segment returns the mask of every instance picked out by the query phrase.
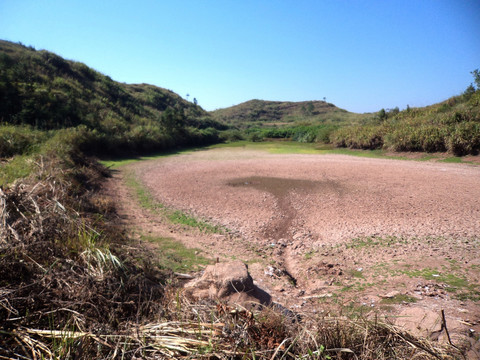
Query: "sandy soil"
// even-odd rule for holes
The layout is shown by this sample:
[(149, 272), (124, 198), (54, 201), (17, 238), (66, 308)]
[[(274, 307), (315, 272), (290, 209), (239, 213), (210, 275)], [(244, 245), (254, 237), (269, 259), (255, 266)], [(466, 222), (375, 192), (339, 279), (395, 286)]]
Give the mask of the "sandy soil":
[(412, 330), (422, 327), (429, 334), (440, 328), (440, 310), (445, 310), (450, 332), (480, 331), (480, 167), (471, 165), (362, 158), (338, 155), (275, 155), (262, 152), (231, 148), (210, 150), (137, 163), (129, 167), (160, 203), (230, 229), (228, 235), (206, 234), (172, 225), (135, 205), (121, 180), (122, 172), (116, 174), (108, 186), (110, 193), (118, 199), (121, 215), (130, 226), (135, 225), (143, 231), (172, 236), (190, 246), (199, 248), (209, 257), (223, 260), (238, 258), (248, 262), (252, 275), (263, 288), (272, 294), (277, 301), (291, 308), (314, 312), (327, 312), (336, 306), (344, 311), (365, 312), (374, 309), (386, 314), (402, 314), (401, 323)]

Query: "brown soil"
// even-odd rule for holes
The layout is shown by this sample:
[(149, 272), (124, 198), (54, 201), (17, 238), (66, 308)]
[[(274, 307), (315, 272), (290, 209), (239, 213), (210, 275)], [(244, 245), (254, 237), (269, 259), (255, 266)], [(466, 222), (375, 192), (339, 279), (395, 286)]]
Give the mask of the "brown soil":
[[(440, 329), (440, 310), (445, 310), (448, 328), (455, 334), (480, 329), (480, 167), (473, 165), (359, 158), (339, 155), (274, 155), (262, 152), (231, 148), (210, 150), (137, 163), (114, 175), (106, 189), (118, 200), (119, 213), (125, 224), (143, 233), (174, 237), (188, 246), (200, 248), (207, 257), (220, 260), (241, 259), (249, 264), (249, 269), (259, 286), (271, 294), (276, 302), (303, 312), (320, 312), (343, 311), (365, 312), (377, 310), (384, 314), (402, 314), (401, 323), (413, 330), (420, 327), (430, 333)], [(231, 230), (227, 235), (208, 234), (169, 223), (161, 217), (139, 207), (121, 180), (125, 171), (133, 171), (159, 203), (182, 210), (211, 223), (221, 225)]]

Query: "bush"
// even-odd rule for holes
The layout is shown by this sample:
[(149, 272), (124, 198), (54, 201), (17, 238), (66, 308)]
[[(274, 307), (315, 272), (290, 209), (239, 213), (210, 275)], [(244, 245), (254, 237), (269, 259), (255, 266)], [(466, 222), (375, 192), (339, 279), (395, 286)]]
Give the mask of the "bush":
[(390, 149), (396, 151), (421, 151), (420, 138), (418, 132), (412, 127), (404, 126), (400, 126), (385, 135), (385, 146)]
[(423, 125), (419, 130), (420, 139), (421, 145), (421, 150), (427, 152), (442, 152), (446, 150), (445, 138), (448, 132), (446, 127), (440, 127), (436, 125)]
[(10, 157), (19, 154), (25, 154), (31, 152), (35, 147), (37, 145), (46, 140), (47, 136), (47, 133), (41, 131), (33, 130), (26, 126), (11, 126), (8, 125), (4, 126), (0, 126), (0, 158)]
[(331, 134), (330, 138), (334, 145), (338, 147), (348, 147), (354, 149), (370, 149), (370, 150), (382, 148), (384, 143), (384, 139), (385, 127), (381, 125), (374, 126), (352, 126), (338, 129)]
[(244, 136), (241, 131), (234, 129), (232, 130), (222, 131), (219, 136), (220, 136), (220, 140), (223, 142), (227, 141), (232, 142), (237, 141), (244, 140)]
[(249, 141), (256, 142), (261, 142), (265, 139), (264, 138), (260, 132), (254, 132), (250, 134), (249, 133), (248, 139)]
[(316, 137), (316, 133), (314, 129), (312, 128), (306, 128), (304, 129), (300, 129), (295, 132), (292, 138), (293, 141), (295, 141), (303, 143), (310, 143), (315, 141)]
[(315, 142), (330, 143), (331, 141), (330, 137), (334, 131), (338, 129), (338, 126), (332, 125), (328, 126), (324, 126), (320, 127), (316, 134)]
[(470, 154), (478, 154), (480, 150), (480, 123), (476, 122), (466, 122), (457, 124), (454, 129), (447, 138), (446, 143), (448, 150), (455, 155), (460, 156)]

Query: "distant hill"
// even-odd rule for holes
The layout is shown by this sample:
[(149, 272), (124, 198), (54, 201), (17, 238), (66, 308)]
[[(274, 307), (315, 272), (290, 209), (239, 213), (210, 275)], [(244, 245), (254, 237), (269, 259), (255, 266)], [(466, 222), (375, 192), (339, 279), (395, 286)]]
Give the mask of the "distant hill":
[[(471, 84), (463, 94), (452, 97), (440, 103), (420, 108), (408, 108), (402, 111), (397, 108), (386, 110), (382, 109), (376, 113), (356, 114), (338, 108), (332, 104), (321, 101), (293, 102), (282, 102), (253, 100), (231, 107), (214, 111), (211, 114), (214, 119), (224, 122), (243, 131), (249, 140), (260, 141), (266, 138), (274, 138), (289, 139), (301, 142), (315, 142), (330, 143), (337, 147), (347, 147), (357, 149), (385, 149), (397, 151), (449, 152), (457, 155), (478, 154), (480, 150), (480, 91)], [(474, 71), (475, 82), (480, 84), (480, 75)]]
[(330, 115), (348, 113), (347, 111), (339, 108), (332, 104), (325, 101), (282, 102), (278, 101), (251, 100), (246, 102), (230, 107), (213, 111), (209, 114), (215, 119), (233, 125), (240, 126), (243, 124), (254, 122), (275, 123), (292, 122), (296, 120), (308, 118), (324, 118)]

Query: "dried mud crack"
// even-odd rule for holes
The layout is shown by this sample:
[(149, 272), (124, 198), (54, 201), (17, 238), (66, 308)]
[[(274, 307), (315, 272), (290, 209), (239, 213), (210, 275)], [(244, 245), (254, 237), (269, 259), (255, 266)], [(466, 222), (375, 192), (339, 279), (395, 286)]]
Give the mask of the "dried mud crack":
[(287, 277), (289, 282), (296, 287), (298, 281), (295, 275), (295, 269), (291, 266), (289, 261), (290, 247), (295, 242), (293, 238), (295, 232), (292, 226), (297, 217), (297, 212), (292, 203), (291, 195), (294, 191), (301, 196), (309, 192), (322, 188), (335, 186), (330, 183), (325, 184), (319, 181), (314, 181), (298, 179), (284, 179), (284, 178), (252, 176), (252, 177), (236, 179), (227, 183), (228, 186), (237, 187), (251, 187), (262, 192), (266, 192), (274, 196), (275, 200), (274, 206), (276, 210), (268, 223), (263, 227), (262, 232), (263, 237), (273, 246), (280, 245), (279, 250), (273, 253), (273, 259), (275, 260), (277, 269), (276, 273)]
[[(440, 311), (444, 309), (452, 334), (463, 334), (470, 329), (480, 332), (480, 167), (455, 164), (358, 158), (345, 156), (279, 155), (233, 148), (203, 151), (137, 163), (129, 168), (158, 202), (231, 230), (229, 235), (207, 234), (173, 225), (141, 210), (126, 209), (128, 218), (133, 213), (136, 218), (129, 222), (141, 221), (142, 231), (151, 231), (174, 237), (188, 246), (198, 248), (208, 257), (221, 260), (240, 259), (249, 264), (249, 270), (260, 287), (272, 294), (276, 301), (290, 308), (313, 312), (350, 311), (359, 312), (378, 311), (395, 319), (401, 313), (404, 325), (413, 330), (420, 328), (430, 332), (437, 330)], [(125, 206), (122, 191), (115, 191), (114, 196)], [(120, 187), (121, 181), (117, 178), (112, 181)]]

